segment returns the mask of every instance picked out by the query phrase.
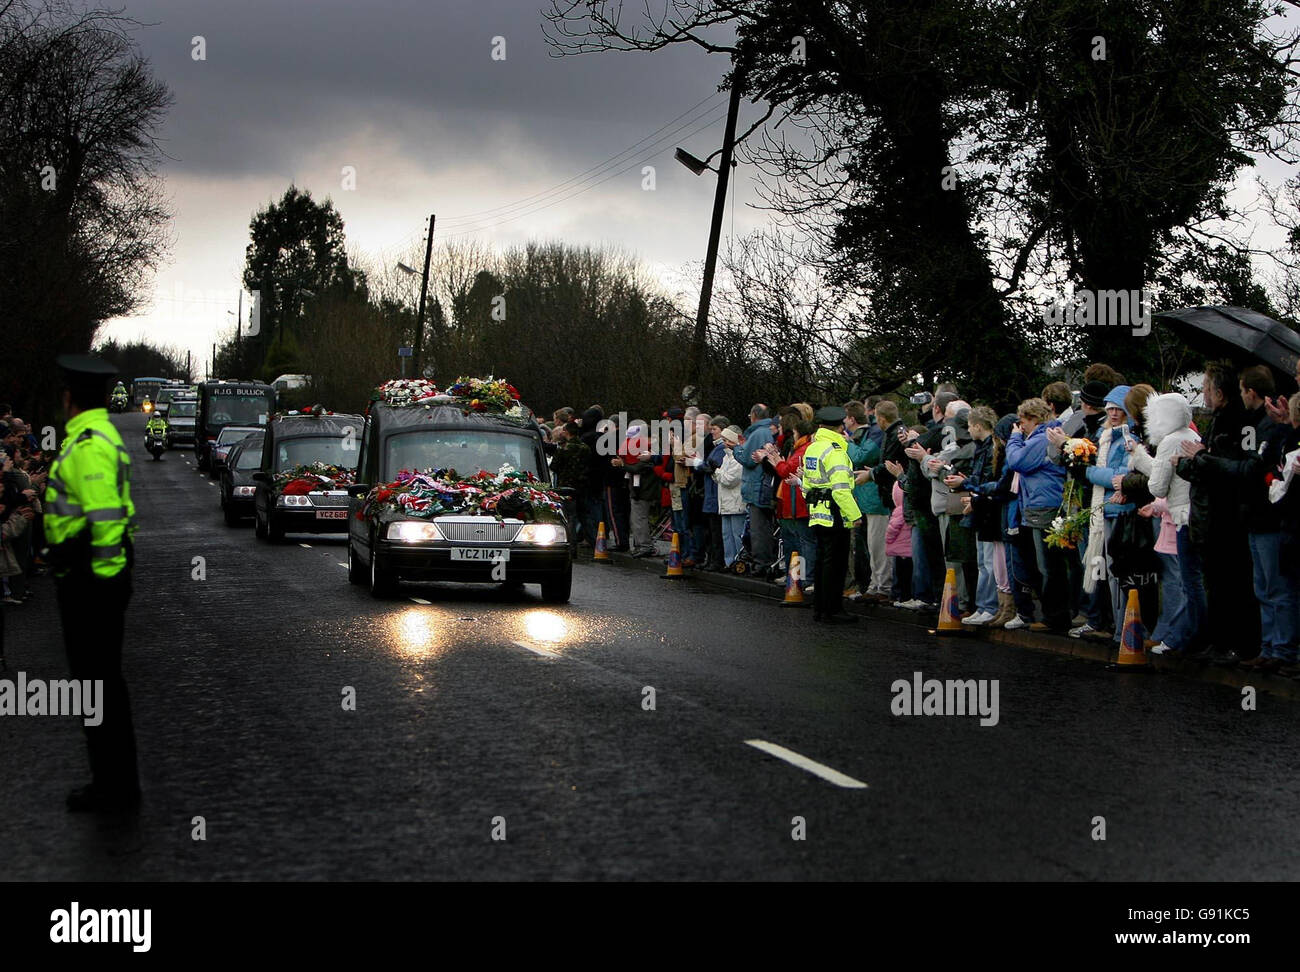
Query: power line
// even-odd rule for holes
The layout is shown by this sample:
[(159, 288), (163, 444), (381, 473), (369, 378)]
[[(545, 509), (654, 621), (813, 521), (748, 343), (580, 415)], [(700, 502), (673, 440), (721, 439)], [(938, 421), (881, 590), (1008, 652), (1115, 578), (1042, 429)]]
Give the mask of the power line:
[[(620, 164), (615, 161), (640, 149), (649, 141), (652, 146), (663, 140), (661, 134), (682, 119), (694, 113), (703, 105), (721, 97), (721, 93), (713, 93), (680, 114), (653, 132), (616, 154), (551, 188), (500, 206), (447, 218), (446, 223), (460, 224), (479, 221), (480, 217), (489, 217), (494, 214), (503, 215), (505, 211), (516, 209), (561, 191), (572, 184), (582, 182), (606, 169), (611, 163)], [(700, 116), (685, 123), (670, 134), (674, 134), (715, 110), (716, 105), (709, 108)]]
[[(657, 158), (669, 150), (665, 147), (650, 155), (639, 158), (595, 183), (579, 188), (572, 192), (525, 212), (488, 222), (483, 225), (466, 229), (456, 233), (445, 234), (442, 239), (449, 239), (473, 234), (529, 216), (534, 215), (562, 202), (566, 201), (603, 184), (650, 159)], [(714, 125), (725, 112), (725, 109), (709, 118), (705, 123), (683, 137), (683, 141)]]

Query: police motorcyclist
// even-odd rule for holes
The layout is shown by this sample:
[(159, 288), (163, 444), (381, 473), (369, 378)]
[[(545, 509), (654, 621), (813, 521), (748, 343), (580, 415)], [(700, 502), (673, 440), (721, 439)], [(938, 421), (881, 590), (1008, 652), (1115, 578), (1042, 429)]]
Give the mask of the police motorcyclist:
[(165, 447), (169, 431), (169, 426), (165, 416), (156, 411), (151, 417), (146, 425), (146, 449), (148, 446), (150, 437), (156, 437), (162, 441)]
[(134, 733), (127, 690), (121, 670), (125, 609), (131, 593), (131, 578), (134, 507), (130, 493), (130, 458), (104, 407), (107, 380), (117, 369), (92, 355), (62, 355), (57, 359), (65, 378), (63, 402), (68, 418), (63, 445), (49, 471), (45, 500), (44, 531), (49, 545), (42, 553), (55, 576), (59, 609), (69, 667), (74, 681), (102, 683), (98, 724), (84, 725), (92, 777), (92, 783), (71, 792), (67, 800), (68, 810), (133, 814), (140, 800)]

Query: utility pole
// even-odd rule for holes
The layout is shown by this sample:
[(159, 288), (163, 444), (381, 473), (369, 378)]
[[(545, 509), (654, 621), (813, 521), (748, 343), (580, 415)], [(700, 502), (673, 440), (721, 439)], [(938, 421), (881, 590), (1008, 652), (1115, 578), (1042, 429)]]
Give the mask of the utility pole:
[(243, 291), (241, 286), (238, 298), (237, 323), (236, 347), (238, 351), (242, 333), (242, 301)]
[(187, 350), (187, 356), (185, 378), (187, 384), (192, 381), (191, 358), (191, 351)]
[(736, 127), (743, 76), (742, 66), (736, 65), (733, 72), (725, 134), (721, 152), (709, 240), (706, 255), (700, 299), (689, 360), (689, 382), (699, 389), (702, 383), (703, 360), (706, 349), (706, 339), (714, 276), (734, 147)]
[(436, 215), (432, 213), (429, 218), (425, 255), (417, 317), (415, 338), (413, 351), (414, 365), (414, 378), (421, 378), (423, 374), (422, 353), (424, 320), (431, 256), (432, 244)]

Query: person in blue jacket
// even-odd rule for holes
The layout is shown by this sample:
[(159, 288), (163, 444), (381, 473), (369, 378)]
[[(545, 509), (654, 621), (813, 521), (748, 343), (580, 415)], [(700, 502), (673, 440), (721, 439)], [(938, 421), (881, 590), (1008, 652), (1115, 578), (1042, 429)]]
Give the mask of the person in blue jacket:
[[(1023, 401), (1017, 411), (1018, 420), (1007, 443), (1007, 469), (1015, 473), (1019, 527), (1015, 539), (1020, 555), (1014, 560), (1019, 569), (1015, 582), (1015, 600), (1017, 616), (1006, 624), (1007, 630), (1027, 627), (1064, 633), (1069, 630), (1068, 581), (1064, 550), (1046, 545), (1045, 538), (1061, 507), (1066, 470), (1048, 456), (1047, 428), (1060, 426), (1051, 407), (1041, 397)], [(1043, 623), (1034, 623), (1034, 594), (1039, 597), (1044, 617)]]
[(776, 524), (774, 516), (775, 480), (762, 458), (767, 446), (776, 442), (768, 406), (760, 403), (754, 405), (749, 413), (750, 423), (740, 438), (741, 445), (733, 450), (733, 454), (743, 468), (741, 495), (749, 513), (750, 552), (760, 578), (771, 576), (771, 570), (777, 559), (775, 536)]
[(1109, 547), (1118, 516), (1136, 509), (1133, 503), (1116, 503), (1112, 501), (1124, 476), (1135, 467), (1134, 460), (1147, 455), (1132, 428), (1131, 420), (1124, 403), (1131, 386), (1119, 385), (1111, 389), (1104, 399), (1106, 418), (1098, 428), (1095, 438), (1098, 446), (1097, 460), (1084, 471), (1091, 489), (1083, 496), (1084, 507), (1103, 511), (1092, 518), (1084, 552), (1083, 588), (1090, 620), (1088, 624), (1072, 631), (1072, 636), (1091, 633), (1095, 628), (1091, 618), (1099, 613), (1097, 605), (1109, 587), (1111, 615), (1114, 620), (1112, 639), (1119, 641), (1124, 613), (1119, 580), (1111, 569)]

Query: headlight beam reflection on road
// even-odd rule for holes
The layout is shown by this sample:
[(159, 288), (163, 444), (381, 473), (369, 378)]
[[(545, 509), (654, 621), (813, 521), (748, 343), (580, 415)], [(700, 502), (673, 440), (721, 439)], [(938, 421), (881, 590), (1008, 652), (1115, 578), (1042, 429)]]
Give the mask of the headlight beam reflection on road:
[(441, 653), (445, 647), (445, 640), (439, 637), (438, 613), (411, 606), (387, 618), (385, 624), (388, 640), (394, 653), (412, 659), (426, 659)]
[(552, 611), (535, 609), (527, 612), (521, 620), (528, 640), (515, 640), (515, 645), (543, 657), (554, 658), (562, 657), (559, 653), (544, 646), (561, 644), (568, 635), (568, 624), (563, 617)]

